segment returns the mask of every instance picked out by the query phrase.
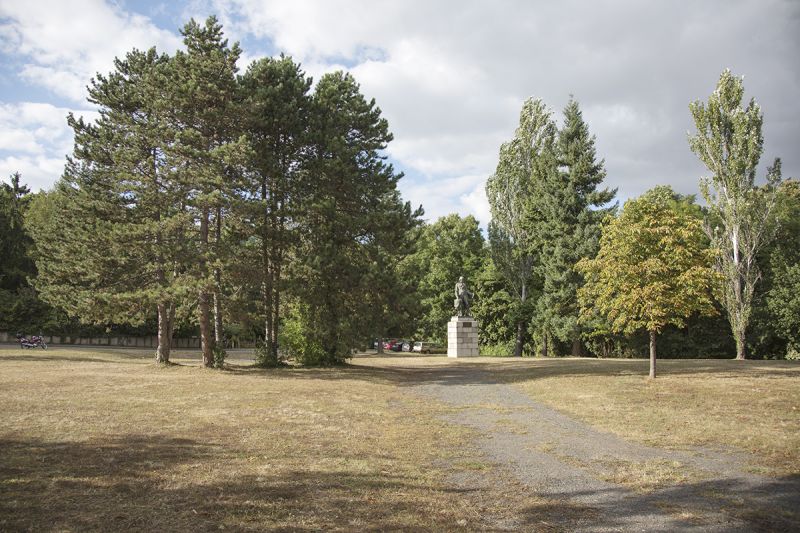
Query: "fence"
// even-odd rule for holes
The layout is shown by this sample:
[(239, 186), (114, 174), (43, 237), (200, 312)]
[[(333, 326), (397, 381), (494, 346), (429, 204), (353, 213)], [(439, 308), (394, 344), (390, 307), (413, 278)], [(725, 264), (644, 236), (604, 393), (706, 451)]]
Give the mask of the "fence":
[[(44, 342), (48, 344), (61, 345), (113, 346), (120, 347), (130, 347), (153, 348), (157, 347), (158, 341), (157, 336), (146, 336), (142, 337), (132, 336), (96, 336), (92, 337), (70, 336), (61, 336), (43, 335)], [(200, 341), (199, 337), (192, 337), (190, 338), (174, 338), (172, 341), (172, 348), (200, 348)], [(6, 332), (0, 332), (0, 343), (17, 343), (16, 337)]]

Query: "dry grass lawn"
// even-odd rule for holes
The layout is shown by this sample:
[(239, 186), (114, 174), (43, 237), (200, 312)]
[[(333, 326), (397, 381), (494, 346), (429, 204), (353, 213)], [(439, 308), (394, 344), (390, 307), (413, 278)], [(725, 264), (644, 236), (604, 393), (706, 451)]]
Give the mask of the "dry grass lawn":
[[(226, 371), (201, 369), (196, 355), (178, 351), (171, 366), (156, 367), (146, 351), (114, 349), (26, 351), (4, 348), (0, 356), (0, 531), (363, 530), (417, 530), (566, 529), (592, 521), (592, 509), (539, 498), (476, 450), (470, 430), (441, 421), (448, 408), (408, 392), (408, 385), (447, 377), (447, 358), (360, 358), (344, 368), (259, 370), (235, 360)], [(663, 361), (656, 382), (645, 380), (647, 361), (597, 360), (515, 360), (481, 359), (464, 362), (488, 370), (493, 379), (515, 385), (532, 397), (598, 427), (660, 447), (717, 446), (750, 452), (762, 474), (797, 475), (800, 461), (800, 364), (778, 362)], [(610, 469), (612, 481), (643, 489), (694, 481), (675, 478), (673, 465), (619, 464)]]
[(277, 530), (485, 530), (504, 523), (547, 530), (550, 517), (569, 509), (527, 496), (520, 487), (511, 494), (497, 492), (512, 485), (489, 478), (499, 475), (471, 448), (468, 430), (441, 422), (439, 407), (403, 393), (401, 376), (383, 380), (378, 369), (355, 367), (313, 370), (295, 369), (261, 370), (235, 363), (226, 371), (205, 370), (186, 354), (173, 356), (177, 366), (157, 367), (145, 350), (78, 350), (58, 348), (46, 351), (0, 349), (0, 531), (138, 531)]
[(647, 379), (648, 360), (540, 359), (522, 363), (505, 360), (491, 368), (500, 381), (513, 383), (531, 397), (590, 424), (629, 439), (657, 447), (674, 448), (709, 447), (748, 453), (752, 470), (758, 473), (778, 476), (800, 474), (800, 363), (784, 361), (686, 360), (658, 361), (658, 377), (652, 381)]

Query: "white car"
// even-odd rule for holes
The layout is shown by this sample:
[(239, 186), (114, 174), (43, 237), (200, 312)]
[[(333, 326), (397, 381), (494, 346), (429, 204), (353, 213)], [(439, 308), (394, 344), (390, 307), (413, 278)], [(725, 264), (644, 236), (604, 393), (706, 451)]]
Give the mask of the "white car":
[(436, 353), (443, 353), (443, 349), (438, 343), (432, 342), (427, 342), (419, 341), (414, 343), (412, 350), (414, 352), (425, 354)]

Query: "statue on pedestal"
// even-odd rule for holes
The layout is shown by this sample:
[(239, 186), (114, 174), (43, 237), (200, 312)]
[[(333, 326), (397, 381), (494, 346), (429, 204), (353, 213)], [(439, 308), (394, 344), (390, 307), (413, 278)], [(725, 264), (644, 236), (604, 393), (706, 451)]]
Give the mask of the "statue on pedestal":
[(462, 317), (470, 317), (470, 300), (474, 297), (474, 293), (469, 290), (463, 276), (461, 276), (455, 286), (455, 295), (454, 306), (457, 311), (457, 316)]

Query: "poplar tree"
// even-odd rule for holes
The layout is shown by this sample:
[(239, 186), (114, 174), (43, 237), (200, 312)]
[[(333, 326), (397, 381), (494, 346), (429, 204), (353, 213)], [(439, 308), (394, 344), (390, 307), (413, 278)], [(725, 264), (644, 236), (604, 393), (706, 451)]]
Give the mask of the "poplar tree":
[(756, 169), (763, 151), (763, 115), (759, 106), (753, 98), (742, 108), (744, 93), (743, 81), (726, 69), (721, 75), (716, 88), (706, 104), (697, 100), (689, 106), (698, 132), (689, 136), (690, 148), (706, 166), (711, 173), (711, 177), (701, 179), (700, 189), (709, 207), (710, 219), (707, 229), (713, 245), (718, 252), (716, 266), (722, 276), (722, 304), (726, 311), (736, 343), (736, 359), (745, 359), (747, 330), (751, 315), (754, 292), (761, 275), (755, 259), (758, 253), (772, 237), (773, 227), (770, 223), (775, 202), (775, 190), (781, 179), (780, 160), (776, 159), (773, 165), (767, 169), (766, 186), (763, 190), (755, 186)]
[(36, 243), (36, 261), (39, 274), (34, 284), (44, 299), (84, 322), (97, 324), (116, 323), (142, 324), (155, 311), (158, 315), (158, 343), (156, 362), (169, 362), (176, 303), (187, 293), (186, 269), (194, 257), (188, 238), (190, 223), (184, 200), (187, 191), (176, 177), (175, 162), (168, 156), (174, 136), (164, 104), (169, 58), (151, 49), (146, 52), (134, 51), (115, 61), (115, 70), (106, 76), (98, 75), (89, 85), (89, 101), (98, 106), (100, 117), (95, 124), (69, 116), (68, 121), (75, 134), (75, 148), (54, 191), (38, 198), (28, 218), (28, 227)]
[(577, 290), (582, 284), (582, 279), (574, 267), (580, 259), (594, 256), (597, 251), (601, 221), (616, 207), (603, 207), (614, 199), (616, 191), (600, 187), (606, 175), (603, 160), (597, 160), (594, 137), (590, 133), (576, 100), (571, 98), (564, 110), (564, 123), (557, 136), (556, 157), (557, 170), (543, 175), (545, 179), (537, 183), (541, 222), (541, 275), (543, 279), (542, 296), (539, 301), (539, 319), (560, 341), (571, 343), (573, 356), (582, 355), (581, 330), (578, 320)]
[(542, 219), (536, 207), (532, 205), (538, 199), (533, 195), (538, 183), (544, 180), (553, 160), (548, 155), (553, 153), (555, 147), (556, 127), (550, 112), (540, 99), (528, 99), (523, 106), (518, 127), (512, 140), (502, 145), (496, 172), (487, 180), (486, 191), (492, 216), (488, 229), (489, 244), (494, 264), (515, 294), (514, 324), (515, 334), (514, 356), (521, 357), (530, 316), (529, 303), (534, 281), (534, 268), (541, 259), (539, 252), (539, 225), (534, 222)]

